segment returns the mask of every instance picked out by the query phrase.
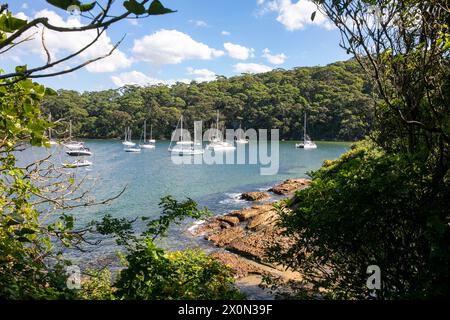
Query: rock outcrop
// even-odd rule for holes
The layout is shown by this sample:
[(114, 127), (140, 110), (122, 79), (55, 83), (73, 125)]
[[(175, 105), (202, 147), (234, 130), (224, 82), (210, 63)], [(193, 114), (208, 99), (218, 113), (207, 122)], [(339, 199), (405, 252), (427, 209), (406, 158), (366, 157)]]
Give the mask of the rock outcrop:
[(279, 195), (289, 195), (298, 190), (304, 189), (310, 185), (311, 180), (302, 178), (297, 178), (299, 179), (288, 179), (281, 183), (268, 190), (272, 192)]
[(270, 195), (266, 192), (257, 191), (255, 192), (245, 192), (241, 194), (241, 199), (249, 201), (259, 201), (264, 200), (270, 198)]

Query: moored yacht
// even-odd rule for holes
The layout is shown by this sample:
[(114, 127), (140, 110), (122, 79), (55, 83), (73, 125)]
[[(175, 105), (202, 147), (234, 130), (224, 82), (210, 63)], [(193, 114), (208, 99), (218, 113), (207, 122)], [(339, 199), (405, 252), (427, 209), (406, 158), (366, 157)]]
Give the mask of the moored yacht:
[(310, 138), (307, 134), (306, 131), (306, 114), (305, 112), (304, 119), (304, 139), (303, 143), (298, 143), (294, 146), (296, 146), (296, 148), (310, 149), (316, 149), (317, 147), (317, 146)]
[(216, 130), (216, 135), (211, 139), (210, 144), (206, 147), (209, 149), (216, 151), (231, 151), (236, 149), (236, 147), (231, 143), (227, 141), (226, 141), (221, 137), (219, 129), (219, 111), (217, 111)]
[[(201, 143), (195, 142), (193, 142), (196, 141), (196, 137), (194, 135), (194, 140), (195, 141), (188, 140), (184, 140), (183, 135), (184, 134), (181, 134), (181, 140), (177, 141), (174, 146), (172, 146), (173, 142), (172, 140), (168, 149), (172, 154), (173, 155), (186, 156), (199, 155), (204, 153)], [(181, 116), (181, 117), (177, 125), (176, 129), (178, 129), (178, 124), (179, 122), (180, 123), (181, 133), (184, 133), (183, 132), (183, 116)]]

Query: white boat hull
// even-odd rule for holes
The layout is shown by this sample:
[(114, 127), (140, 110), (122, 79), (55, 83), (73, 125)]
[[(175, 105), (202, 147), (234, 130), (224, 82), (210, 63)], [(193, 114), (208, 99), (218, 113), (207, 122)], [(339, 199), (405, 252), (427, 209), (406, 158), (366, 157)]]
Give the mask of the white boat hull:
[(127, 152), (133, 153), (137, 153), (141, 152), (141, 149), (139, 148), (125, 148), (124, 151)]
[(125, 146), (131, 146), (129, 147), (134, 146), (136, 145), (136, 144), (132, 142), (128, 141), (124, 141), (121, 143)]
[(91, 156), (92, 154), (93, 153), (87, 150), (79, 149), (81, 150), (70, 150), (66, 151), (66, 154), (70, 156)]
[(155, 145), (151, 144), (144, 144), (139, 146), (141, 147), (139, 148), (146, 149), (154, 149), (155, 147)]
[(84, 147), (84, 143), (80, 142), (75, 142), (77, 143), (70, 143), (64, 144), (65, 147), (71, 150), (78, 149), (80, 149)]
[(63, 167), (68, 168), (72, 168), (87, 167), (92, 165), (92, 162), (86, 160), (84, 161), (76, 161), (72, 163), (65, 163), (64, 162)]

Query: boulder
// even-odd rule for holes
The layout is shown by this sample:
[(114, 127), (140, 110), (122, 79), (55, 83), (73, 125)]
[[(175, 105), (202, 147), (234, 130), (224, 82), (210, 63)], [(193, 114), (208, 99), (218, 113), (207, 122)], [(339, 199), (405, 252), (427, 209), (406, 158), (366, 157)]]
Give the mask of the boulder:
[(212, 256), (217, 259), (217, 260), (231, 269), (235, 277), (240, 278), (247, 276), (250, 274), (265, 274), (264, 270), (255, 265), (248, 262), (244, 259), (235, 254), (227, 252), (215, 252), (210, 255)]
[(241, 199), (249, 201), (260, 201), (271, 197), (270, 196), (267, 192), (245, 192), (241, 194)]
[(249, 221), (246, 228), (252, 231), (258, 231), (264, 228), (270, 227), (274, 226), (279, 217), (278, 212), (274, 209), (265, 212), (259, 215), (255, 216)]
[(240, 226), (234, 226), (236, 227), (225, 228), (227, 229), (222, 229), (212, 234), (205, 236), (206, 240), (211, 241), (215, 245), (221, 247), (228, 245), (231, 242), (237, 238), (243, 237), (245, 234), (244, 229)]
[(247, 208), (237, 211), (234, 212), (229, 215), (232, 215), (238, 217), (240, 221), (245, 221), (253, 217), (269, 210), (273, 209), (273, 208), (272, 204), (263, 204), (265, 205), (261, 205), (250, 207), (252, 208)]
[(299, 190), (303, 189), (309, 186), (311, 182), (311, 180), (302, 178), (297, 178), (299, 179), (288, 179), (281, 183), (268, 190), (272, 192), (279, 195), (287, 195)]
[(226, 222), (227, 223), (232, 226), (236, 226), (240, 221), (238, 217), (230, 215), (226, 215), (216, 218), (220, 221)]

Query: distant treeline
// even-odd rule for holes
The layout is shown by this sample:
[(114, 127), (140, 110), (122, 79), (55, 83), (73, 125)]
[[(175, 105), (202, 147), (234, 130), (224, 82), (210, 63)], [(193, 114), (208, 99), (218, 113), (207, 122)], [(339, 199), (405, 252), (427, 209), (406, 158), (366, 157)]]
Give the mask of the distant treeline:
[(199, 83), (193, 81), (189, 84), (181, 83), (171, 86), (160, 85), (147, 87), (127, 86), (117, 89), (79, 93), (71, 90), (58, 90), (58, 95), (47, 98), (42, 105), (44, 114), (52, 114), (53, 120), (63, 119), (55, 131), (62, 133), (68, 128), (68, 121), (72, 120), (74, 136), (89, 138), (113, 138), (122, 137), (125, 128), (129, 126), (133, 131), (134, 138), (138, 138), (142, 131), (143, 121), (147, 118), (148, 128), (153, 125), (153, 136), (159, 139), (169, 138), (180, 116), (183, 115), (188, 128), (192, 129), (194, 120), (203, 120), (206, 128), (215, 124), (216, 110), (220, 110), (220, 125), (229, 128), (268, 128), (279, 128), (281, 139), (298, 139), (302, 137), (304, 112), (308, 113), (308, 133), (316, 140), (357, 140), (364, 136), (370, 129), (373, 117), (373, 102), (371, 96), (372, 87), (366, 80), (363, 71), (354, 60), (344, 62), (338, 62), (322, 67), (300, 67), (288, 71), (279, 69), (266, 73), (254, 75), (246, 74), (229, 78), (218, 77), (216, 81)]

